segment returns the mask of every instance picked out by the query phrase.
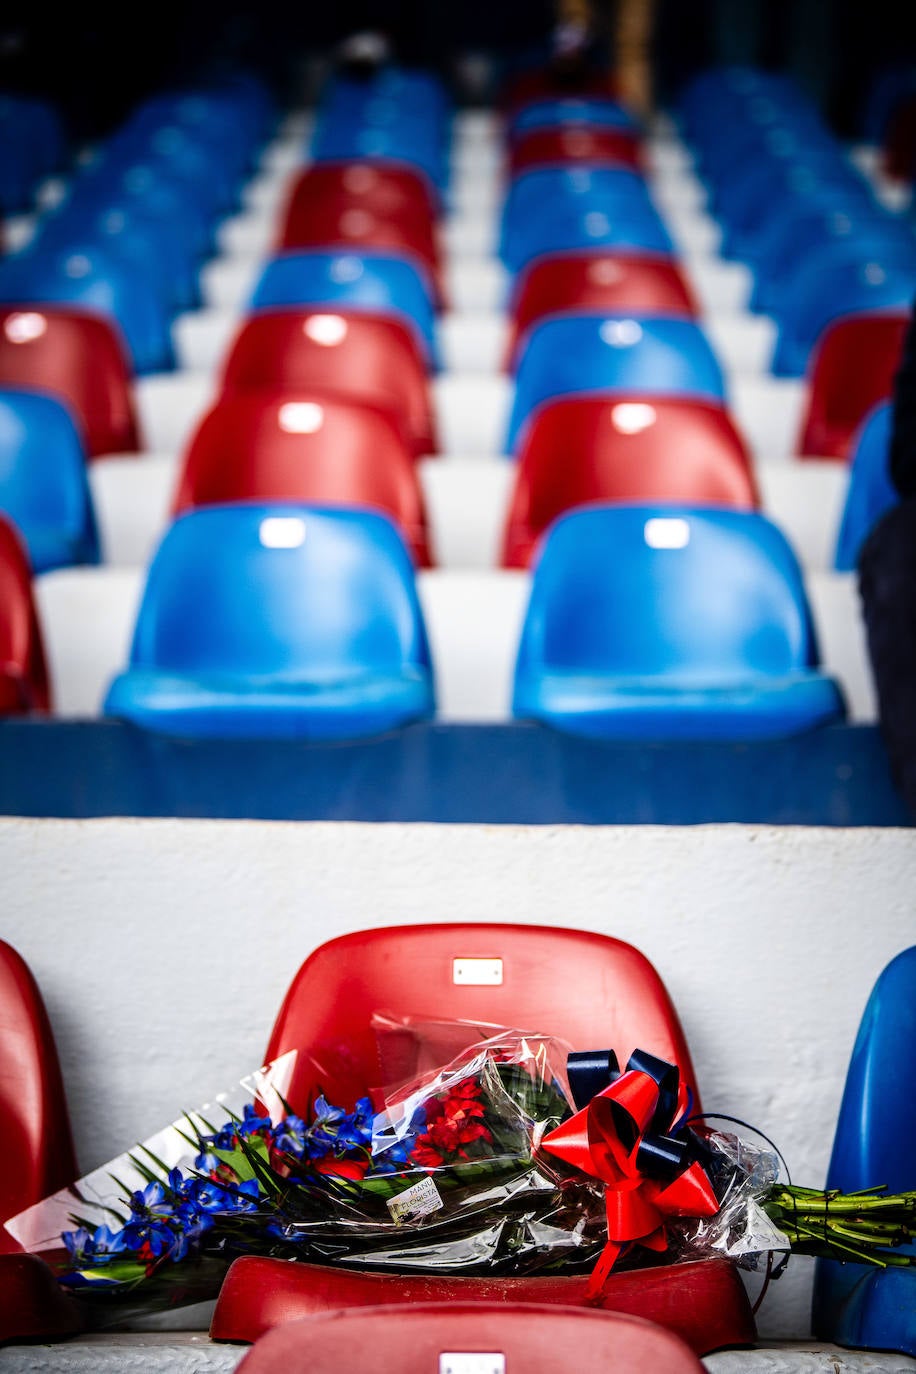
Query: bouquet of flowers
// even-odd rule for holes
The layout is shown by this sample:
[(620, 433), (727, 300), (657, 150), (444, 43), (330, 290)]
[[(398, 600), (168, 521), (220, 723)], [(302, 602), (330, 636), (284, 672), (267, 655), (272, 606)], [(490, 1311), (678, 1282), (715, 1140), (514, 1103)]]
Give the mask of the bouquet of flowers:
[(7, 1223), (14, 1237), (50, 1262), (64, 1288), (111, 1318), (214, 1297), (228, 1265), (238, 1256), (256, 1254), (392, 1272), (528, 1274), (553, 1270), (591, 1273), (589, 1292), (597, 1301), (611, 1269), (722, 1253), (750, 1267), (769, 1250), (795, 1250), (881, 1264), (915, 1262), (897, 1249), (911, 1237), (916, 1215), (916, 1193), (888, 1198), (879, 1190), (843, 1197), (780, 1183), (777, 1155), (690, 1118), (690, 1095), (674, 1066), (638, 1050), (621, 1072), (612, 1053), (576, 1056), (550, 1037), (505, 1031), (472, 1045), (448, 1064), (387, 1092), (376, 1109), (368, 1095), (345, 1107), (332, 1104), (333, 1091), (316, 1092), (305, 1117), (293, 1112), (283, 1096), (294, 1053), (245, 1080), (236, 1092), (185, 1116), (139, 1147)]

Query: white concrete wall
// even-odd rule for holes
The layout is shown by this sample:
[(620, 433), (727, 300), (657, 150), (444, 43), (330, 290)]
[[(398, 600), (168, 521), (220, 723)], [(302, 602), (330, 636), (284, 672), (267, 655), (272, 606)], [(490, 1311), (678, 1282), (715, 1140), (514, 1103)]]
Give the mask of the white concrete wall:
[[(916, 838), (911, 831), (785, 829), (727, 826), (687, 828), (562, 828), (110, 820), (88, 822), (0, 820), (0, 934), (25, 956), (45, 993), (63, 1063), (82, 1168), (93, 1168), (257, 1066), (282, 995), (300, 961), (319, 943), (344, 932), (405, 922), (497, 920), (578, 927), (624, 938), (643, 950), (661, 972), (683, 1020), (707, 1110), (720, 1109), (763, 1127), (782, 1147), (796, 1181), (822, 1184), (850, 1050), (872, 982), (888, 960), (915, 940)], [(805, 1334), (811, 1262), (799, 1258), (767, 1298), (760, 1320), (763, 1333)]]

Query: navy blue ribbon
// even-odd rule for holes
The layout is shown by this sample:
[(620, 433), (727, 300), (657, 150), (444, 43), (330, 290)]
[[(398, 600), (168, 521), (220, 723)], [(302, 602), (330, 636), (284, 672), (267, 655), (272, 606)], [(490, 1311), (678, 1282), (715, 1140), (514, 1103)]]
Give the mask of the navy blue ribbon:
[[(649, 1128), (644, 1135), (637, 1152), (637, 1167), (645, 1176), (659, 1179), (674, 1179), (690, 1162), (692, 1157), (693, 1135), (683, 1123), (675, 1124), (680, 1070), (675, 1065), (637, 1048), (627, 1062), (626, 1069), (646, 1073), (656, 1084), (659, 1091), (658, 1104)], [(579, 1111), (620, 1077), (619, 1061), (613, 1050), (571, 1052), (567, 1060), (567, 1073), (575, 1105)], [(633, 1124), (624, 1112), (616, 1113), (619, 1135), (625, 1142)]]

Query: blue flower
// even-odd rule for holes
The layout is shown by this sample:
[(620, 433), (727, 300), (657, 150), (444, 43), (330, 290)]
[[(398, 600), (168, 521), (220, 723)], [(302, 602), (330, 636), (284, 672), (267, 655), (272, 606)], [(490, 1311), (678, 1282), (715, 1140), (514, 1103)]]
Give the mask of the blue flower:
[(306, 1154), (308, 1143), (308, 1129), (302, 1119), (294, 1115), (290, 1115), (281, 1120), (272, 1130), (272, 1143), (276, 1149), (300, 1159)]
[(124, 1252), (128, 1245), (122, 1229), (113, 1233), (107, 1225), (102, 1225), (93, 1232), (84, 1227), (80, 1227), (75, 1231), (62, 1233), (62, 1239), (67, 1248), (74, 1263), (83, 1267), (92, 1267), (104, 1264), (110, 1259)]

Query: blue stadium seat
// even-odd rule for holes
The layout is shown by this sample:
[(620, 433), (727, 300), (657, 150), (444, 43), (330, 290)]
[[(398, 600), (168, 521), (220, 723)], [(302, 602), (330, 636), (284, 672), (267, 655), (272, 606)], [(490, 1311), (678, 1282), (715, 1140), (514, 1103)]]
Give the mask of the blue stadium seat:
[(506, 453), (516, 453), (523, 424), (534, 409), (547, 400), (568, 394), (613, 393), (678, 396), (724, 403), (725, 389), (719, 365), (702, 329), (696, 322), (675, 317), (586, 314), (550, 317), (534, 327), (526, 336), (517, 367), (515, 396), (509, 424)]
[(891, 481), (888, 464), (893, 412), (892, 403), (886, 402), (876, 407), (866, 419), (853, 441), (848, 487), (838, 535), (834, 561), (835, 570), (842, 572), (855, 571), (861, 549), (869, 533), (884, 513), (899, 501), (899, 494)]
[[(512, 181), (504, 202), (500, 228), (499, 255), (511, 272), (538, 253), (576, 247), (600, 247), (606, 242), (616, 242), (600, 224), (599, 214), (613, 225), (632, 226), (631, 233), (648, 221), (666, 245), (657, 251), (672, 252), (671, 244), (652, 202), (644, 179), (632, 167), (545, 166), (525, 171)], [(541, 226), (546, 219), (549, 229)]]
[(299, 305), (338, 305), (347, 309), (389, 313), (403, 320), (417, 335), (431, 368), (439, 366), (435, 334), (434, 289), (415, 263), (398, 255), (362, 250), (358, 253), (327, 250), (309, 250), (282, 254), (267, 260), (249, 303), (254, 310)]
[(73, 202), (65, 202), (57, 212), (42, 219), (32, 244), (43, 251), (66, 248), (72, 242), (95, 242), (107, 253), (121, 260), (135, 272), (155, 280), (158, 297), (169, 314), (199, 307), (201, 302), (198, 277), (199, 260), (181, 224), (132, 198), (121, 196), (102, 197), (96, 203), (86, 198)]
[(101, 314), (119, 326), (125, 340), (136, 372), (141, 374), (169, 370), (174, 366), (174, 355), (168, 315), (152, 284), (130, 267), (88, 241), (80, 241), (63, 250), (42, 251), (40, 243), (33, 249), (0, 262), (0, 300), (12, 304), (71, 304)]
[(916, 291), (916, 254), (906, 253), (904, 263), (889, 262), (890, 248), (883, 244), (881, 259), (868, 259), (866, 246), (862, 249), (854, 243), (823, 250), (798, 278), (798, 288), (791, 300), (787, 300), (781, 320), (770, 370), (777, 376), (804, 376), (816, 340), (827, 325), (837, 318), (863, 313), (872, 314), (884, 311), (910, 311)]
[(43, 100), (5, 93), (0, 95), (0, 213), (23, 213), (31, 208), (40, 182), (58, 168), (63, 160), (64, 142), (60, 121), (54, 109)]
[(910, 253), (916, 252), (916, 239), (911, 228), (906, 222), (876, 206), (870, 208), (844, 200), (830, 204), (801, 197), (783, 206), (757, 238), (751, 254), (745, 257), (756, 276), (750, 302), (751, 310), (780, 315), (795, 291), (793, 276), (817, 261), (823, 251), (841, 243), (870, 244), (867, 254), (881, 261), (885, 246), (895, 252), (893, 245), (909, 243)]
[(669, 506), (591, 506), (571, 512), (548, 529), (537, 559), (515, 672), (513, 715), (545, 722), (570, 733), (597, 738), (676, 739), (750, 739), (787, 736), (843, 717), (843, 703), (837, 684), (817, 671), (817, 647), (800, 571), (789, 545), (777, 527), (756, 513)]
[(510, 136), (514, 137), (530, 131), (558, 127), (571, 124), (588, 125), (639, 132), (640, 125), (633, 113), (616, 101), (595, 96), (581, 98), (570, 98), (566, 97), (546, 98), (528, 103), (512, 117), (509, 127)]
[(348, 739), (384, 731), (433, 715), (434, 701), (430, 660), (410, 555), (391, 520), (366, 510), (245, 502), (192, 511), (171, 525), (152, 563), (136, 626), (129, 668), (111, 684), (104, 712), (161, 733), (190, 737)]
[(102, 151), (102, 162), (113, 170), (140, 160), (150, 160), (163, 175), (181, 181), (190, 197), (198, 201), (212, 217), (218, 218), (238, 208), (240, 201), (240, 173), (226, 166), (221, 158), (215, 155), (212, 148), (195, 138), (179, 125), (168, 124), (149, 131), (125, 127), (106, 142)]
[[(851, 1191), (883, 1185), (891, 1192), (912, 1191), (916, 1182), (913, 1143), (916, 1138), (916, 1095), (911, 1088), (916, 1077), (916, 949), (914, 945), (897, 956), (879, 975), (864, 1012), (850, 1062), (828, 1172), (827, 1187)], [(886, 1268), (817, 1260), (812, 1313), (815, 1337), (845, 1346), (898, 1351), (916, 1357), (916, 1268)], [(916, 1255), (916, 1244), (910, 1242), (908, 1252)]]
[(605, 209), (582, 202), (548, 202), (538, 214), (529, 219), (524, 228), (510, 237), (503, 260), (510, 272), (517, 273), (540, 257), (568, 251), (633, 250), (669, 255), (673, 253), (672, 240), (654, 208), (635, 202)]
[(86, 473), (85, 448), (67, 407), (47, 393), (0, 388), (0, 510), (14, 521), (25, 541), (34, 574), (65, 566), (100, 562), (98, 535)]
[(85, 169), (74, 179), (69, 195), (60, 207), (60, 215), (74, 213), (92, 219), (106, 204), (136, 206), (143, 213), (169, 222), (181, 236), (191, 256), (202, 262), (215, 247), (214, 220), (209, 211), (189, 192), (186, 182), (150, 160), (139, 158), (128, 163), (101, 163)]

